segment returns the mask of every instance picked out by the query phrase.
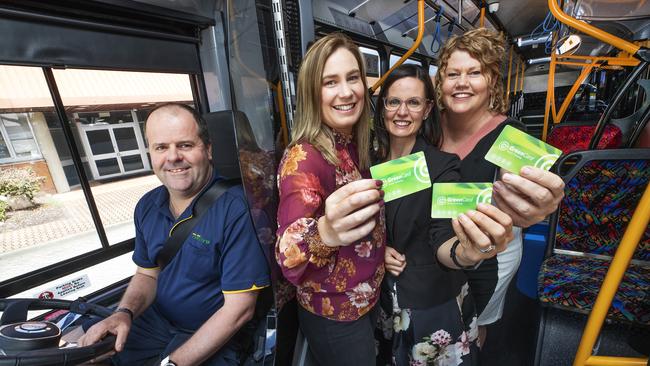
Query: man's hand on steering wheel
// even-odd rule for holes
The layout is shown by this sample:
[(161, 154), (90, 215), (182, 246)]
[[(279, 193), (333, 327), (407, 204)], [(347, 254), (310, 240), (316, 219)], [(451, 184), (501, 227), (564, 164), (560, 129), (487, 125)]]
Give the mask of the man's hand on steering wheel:
[(87, 331), (85, 335), (80, 338), (78, 342), (79, 346), (87, 346), (96, 343), (102, 339), (108, 334), (112, 334), (116, 336), (115, 347), (115, 351), (118, 352), (122, 351), (128, 335), (132, 322), (131, 318), (127, 313), (121, 312), (117, 312), (94, 325)]

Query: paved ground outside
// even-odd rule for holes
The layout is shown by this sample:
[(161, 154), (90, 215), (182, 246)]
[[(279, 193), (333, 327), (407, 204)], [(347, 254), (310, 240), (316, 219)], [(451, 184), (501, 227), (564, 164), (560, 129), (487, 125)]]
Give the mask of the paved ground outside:
[[(35, 245), (45, 244), (79, 234), (96, 231), (82, 190), (76, 190), (71, 192), (43, 197), (39, 200), (45, 204), (39, 210), (46, 211), (45, 215), (50, 216), (54, 213), (56, 217), (49, 217), (48, 221), (24, 227), (4, 229), (0, 225), (0, 254)], [(155, 175), (151, 175), (98, 185), (91, 188), (104, 227), (108, 230), (111, 226), (133, 221), (133, 210), (137, 202), (146, 192), (159, 185), (159, 181)], [(21, 215), (29, 215), (31, 211), (25, 210)], [(32, 213), (38, 215), (38, 209)], [(31, 221), (43, 221), (37, 219)], [(109, 242), (115, 242), (109, 238)]]
[[(77, 189), (76, 191), (39, 198), (43, 204), (37, 210), (20, 212), (20, 220), (9, 220), (0, 226), (0, 281), (73, 257), (101, 247), (83, 192)], [(91, 188), (110, 244), (114, 244), (134, 236), (133, 219), (133, 210), (140, 197), (153, 188), (161, 184), (155, 175), (149, 175), (98, 185)]]

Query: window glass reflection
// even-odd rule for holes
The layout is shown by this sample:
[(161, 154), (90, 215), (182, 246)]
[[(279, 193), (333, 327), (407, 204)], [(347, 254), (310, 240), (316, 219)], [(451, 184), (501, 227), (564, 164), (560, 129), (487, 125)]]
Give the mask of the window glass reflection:
[(23, 113), (2, 113), (0, 116), (0, 128), (3, 132), (3, 142), (4, 148), (0, 148), (0, 150), (5, 150), (4, 154), (0, 154), (1, 158), (9, 160), (17, 161), (40, 157), (40, 152), (36, 143), (27, 115)]
[[(391, 54), (389, 60), (389, 67), (391, 67), (397, 63), (401, 57), (401, 55), (399, 55)], [(402, 63), (405, 64), (415, 64), (417, 65), (422, 66), (422, 62), (412, 59), (408, 58)]]
[[(172, 101), (193, 104), (189, 75), (97, 70), (66, 69), (53, 71), (72, 128), (78, 138), (78, 147), (86, 168), (86, 172), (102, 223), (110, 244), (115, 244), (134, 237), (133, 213), (136, 203), (148, 191), (161, 184), (153, 174), (148, 156), (144, 128), (144, 122), (150, 110), (160, 103)], [(87, 85), (94, 86), (89, 91)]]
[(114, 130), (114, 134), (116, 141), (118, 149), (121, 152), (133, 150), (138, 150), (139, 148), (138, 142), (136, 138), (136, 128), (118, 128)]
[(435, 65), (429, 65), (429, 75), (432, 81), (433, 85), (435, 85), (435, 80), (438, 69), (439, 68)]
[(102, 247), (86, 199), (82, 191), (75, 187), (80, 182), (72, 161), (72, 157), (61, 124), (54, 110), (53, 103), (42, 70), (38, 68), (0, 65), (0, 194), (9, 205), (0, 209), (0, 281), (4, 281)]
[[(365, 63), (366, 69), (366, 76), (367, 84), (369, 88), (373, 86), (379, 79), (380, 75), (380, 60), (378, 51), (365, 47), (359, 47), (363, 55)], [(379, 87), (374, 93), (376, 96), (379, 92)]]
[[(34, 189), (22, 198), (11, 197), (12, 206), (3, 212), (0, 227), (0, 282), (102, 247), (85, 195), (80, 186), (81, 180), (75, 166), (64, 128), (55, 111), (42, 68), (0, 65), (0, 187), (8, 181), (21, 182), (35, 181)], [(133, 210), (140, 197), (160, 184), (151, 171), (143, 130), (144, 120), (149, 111), (159, 103), (177, 101), (193, 104), (189, 76), (183, 75), (67, 69), (54, 71), (55, 79), (65, 105), (70, 130), (79, 154), (85, 177), (90, 183), (93, 198), (110, 245), (134, 238)]]
[(111, 139), (110, 133), (106, 130), (94, 130), (92, 131), (86, 131), (86, 137), (88, 140), (93, 155), (99, 155), (114, 152), (113, 143)]

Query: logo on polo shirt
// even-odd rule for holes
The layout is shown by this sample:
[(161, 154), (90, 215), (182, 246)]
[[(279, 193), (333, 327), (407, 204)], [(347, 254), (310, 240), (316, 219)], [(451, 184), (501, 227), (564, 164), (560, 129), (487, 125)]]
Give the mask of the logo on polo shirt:
[(206, 245), (208, 245), (210, 244), (210, 240), (204, 238), (199, 234), (193, 232), (190, 237), (194, 240)]

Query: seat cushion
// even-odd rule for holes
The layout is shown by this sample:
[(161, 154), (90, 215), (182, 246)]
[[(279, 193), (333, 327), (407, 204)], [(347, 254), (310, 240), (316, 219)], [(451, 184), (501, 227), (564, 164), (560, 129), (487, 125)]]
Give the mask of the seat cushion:
[[(596, 124), (580, 125), (575, 125), (561, 124), (554, 127), (551, 131), (546, 142), (562, 150), (566, 154), (576, 151), (583, 150), (587, 150), (592, 136), (596, 128)], [(622, 134), (620, 128), (611, 124), (606, 125), (601, 138), (596, 149), (611, 149), (620, 147), (622, 143)]]
[[(565, 197), (560, 204), (554, 248), (577, 252), (596, 254), (610, 257), (614, 256), (622, 237), (650, 179), (650, 159), (631, 159), (609, 160), (603, 159), (587, 161), (574, 176), (566, 182)], [(650, 262), (650, 224), (636, 249), (633, 259)]]
[[(539, 297), (542, 302), (581, 312), (591, 312), (594, 303), (610, 264), (610, 260), (557, 254), (546, 259), (542, 265), (539, 275), (538, 285)], [(643, 324), (650, 325), (650, 267), (641, 265), (631, 264), (626, 272), (608, 313), (609, 318)]]

